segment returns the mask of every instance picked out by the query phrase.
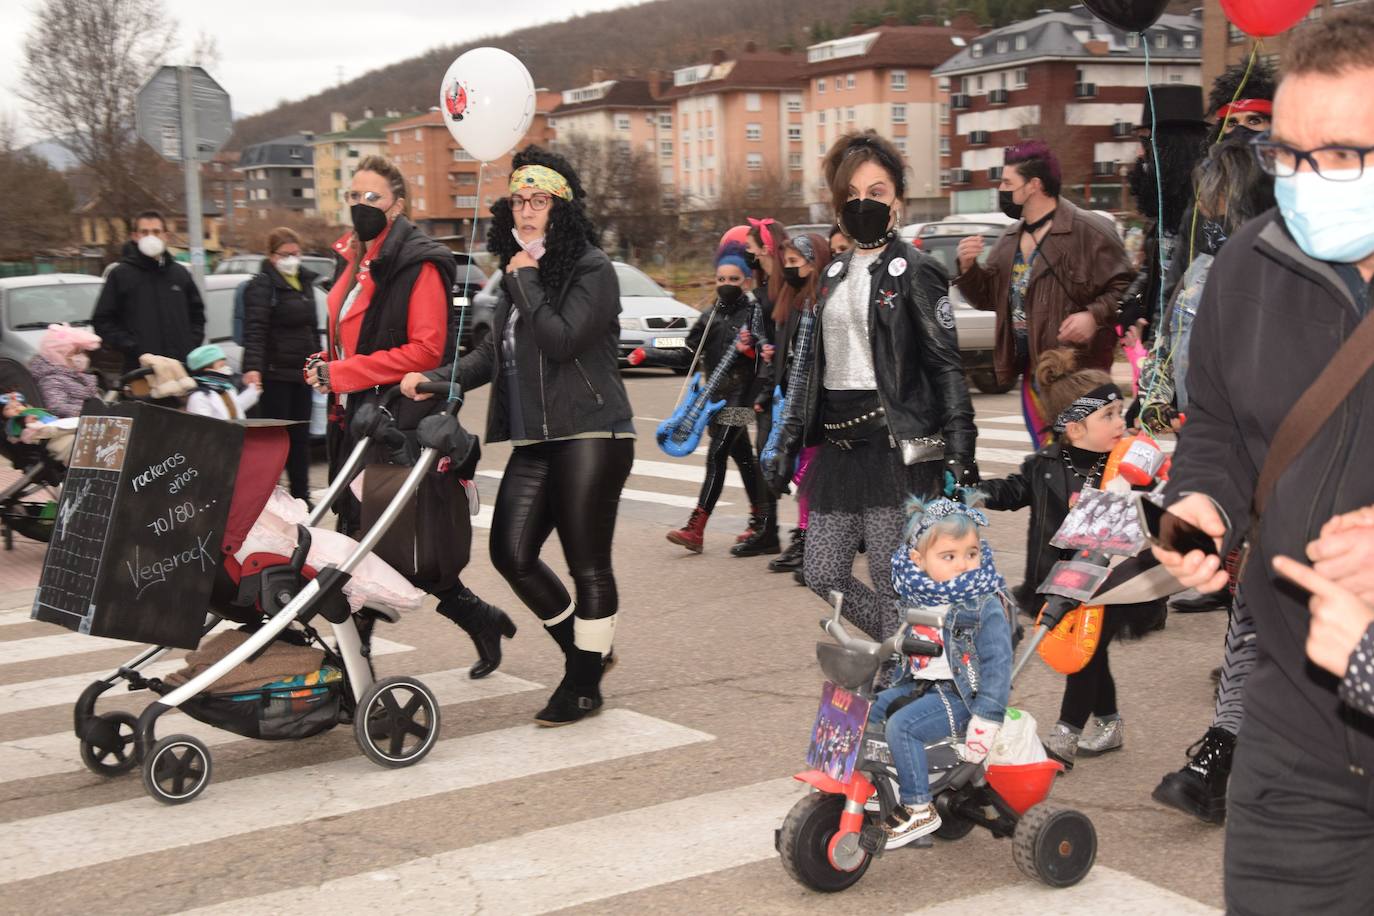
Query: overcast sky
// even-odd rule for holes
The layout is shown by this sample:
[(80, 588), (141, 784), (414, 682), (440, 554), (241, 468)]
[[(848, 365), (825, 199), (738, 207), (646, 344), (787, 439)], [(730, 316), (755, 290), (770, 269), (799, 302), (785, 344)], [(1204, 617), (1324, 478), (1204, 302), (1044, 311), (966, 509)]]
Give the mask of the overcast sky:
[[(284, 3), (274, 0), (162, 0), (165, 10), (178, 22), (186, 51), (202, 31), (215, 37), (221, 61), (211, 73), (230, 94), (235, 113), (244, 116), (273, 108), (279, 101), (304, 97), (339, 82), (340, 71), (346, 81), (378, 67), (412, 57), (429, 49), (508, 32), (525, 26), (565, 19), (574, 15), (630, 5), (626, 0), (522, 0), (516, 3), (488, 3), (477, 0), (302, 0)], [(23, 43), (42, 0), (0, 0), (0, 14), (5, 26), (0, 32), (0, 111), (16, 115), (23, 127), (24, 110), (12, 91), (22, 77)], [(434, 75), (436, 94), (442, 72)], [(25, 139), (38, 139), (25, 129)]]

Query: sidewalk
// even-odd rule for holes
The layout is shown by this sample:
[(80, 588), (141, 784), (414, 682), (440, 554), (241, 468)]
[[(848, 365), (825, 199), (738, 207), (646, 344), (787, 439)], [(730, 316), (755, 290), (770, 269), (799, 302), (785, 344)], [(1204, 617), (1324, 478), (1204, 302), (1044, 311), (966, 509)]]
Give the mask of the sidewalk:
[[(35, 589), (38, 584), (47, 545), (15, 534), (13, 551), (4, 551), (0, 544), (0, 596), (8, 593)], [(10, 485), (20, 476), (18, 472), (7, 467), (0, 469), (0, 488)]]

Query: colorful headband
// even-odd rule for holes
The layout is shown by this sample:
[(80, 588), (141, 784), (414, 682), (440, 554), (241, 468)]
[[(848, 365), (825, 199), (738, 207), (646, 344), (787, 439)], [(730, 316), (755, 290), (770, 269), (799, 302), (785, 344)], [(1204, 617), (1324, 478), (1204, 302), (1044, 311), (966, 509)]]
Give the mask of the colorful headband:
[(1077, 399), (1057, 416), (1053, 426), (1054, 432), (1062, 434), (1069, 423), (1082, 421), (1095, 412), (1113, 402), (1121, 399), (1120, 391), (1112, 384), (1104, 384)]
[(571, 202), (574, 196), (571, 188), (565, 177), (550, 168), (540, 165), (528, 165), (516, 170), (511, 177), (509, 190), (512, 194), (521, 189), (539, 190)]
[(756, 219), (752, 218), (747, 218), (747, 222), (757, 231), (762, 243), (768, 255), (776, 255), (776, 245), (771, 233), (764, 231), (767, 226), (771, 224), (777, 224), (775, 220), (771, 218)]
[(1239, 99), (1220, 108), (1217, 112), (1216, 117), (1223, 120), (1233, 113), (1252, 112), (1272, 116), (1272, 101), (1264, 99)]
[(924, 505), (919, 522), (907, 541), (914, 546), (935, 524), (944, 519), (961, 515), (966, 516), (979, 527), (989, 527), (989, 521), (986, 515), (979, 510), (956, 501), (944, 498), (937, 498)]
[(808, 263), (814, 264), (816, 257), (814, 247), (809, 237), (804, 234), (789, 238), (787, 245), (797, 251)]

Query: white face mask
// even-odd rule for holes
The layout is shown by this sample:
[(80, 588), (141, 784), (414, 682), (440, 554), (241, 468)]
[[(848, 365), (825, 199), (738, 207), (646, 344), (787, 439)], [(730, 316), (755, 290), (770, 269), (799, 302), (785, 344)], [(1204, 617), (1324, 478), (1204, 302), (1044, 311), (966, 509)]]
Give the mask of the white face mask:
[(518, 229), (513, 228), (512, 233), (519, 246), (536, 261), (540, 260), (545, 252), (544, 236), (527, 243), (521, 239)]
[(146, 235), (138, 239), (137, 246), (140, 252), (146, 256), (153, 259), (159, 259), (166, 249), (165, 244), (161, 238), (153, 235)]
[(1308, 170), (1291, 176), (1275, 178), (1276, 201), (1288, 228), (1301, 249), (1314, 259), (1337, 263), (1357, 263), (1374, 253), (1374, 166), (1366, 165), (1361, 178), (1348, 181), (1333, 181)]
[(276, 262), (276, 269), (285, 276), (294, 276), (299, 272), (301, 260), (298, 256), (285, 256), (280, 258)]

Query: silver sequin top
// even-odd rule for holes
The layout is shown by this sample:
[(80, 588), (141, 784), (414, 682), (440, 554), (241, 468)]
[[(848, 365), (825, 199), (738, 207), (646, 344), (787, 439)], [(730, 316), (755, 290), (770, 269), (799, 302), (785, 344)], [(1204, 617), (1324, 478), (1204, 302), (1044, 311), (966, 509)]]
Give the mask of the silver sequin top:
[(832, 293), (822, 312), (822, 328), (825, 344), (824, 388), (835, 390), (876, 390), (877, 383), (869, 332), (869, 307), (872, 279), (869, 268), (881, 254), (882, 248), (869, 252), (857, 248), (850, 262), (847, 273)]

